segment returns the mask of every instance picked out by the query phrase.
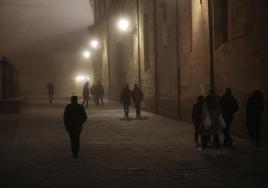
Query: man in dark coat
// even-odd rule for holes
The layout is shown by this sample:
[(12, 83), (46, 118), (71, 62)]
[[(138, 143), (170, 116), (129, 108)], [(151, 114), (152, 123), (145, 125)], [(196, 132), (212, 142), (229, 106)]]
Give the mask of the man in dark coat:
[(136, 117), (139, 118), (141, 118), (141, 103), (143, 100), (143, 94), (142, 90), (138, 87), (138, 84), (134, 84), (134, 88), (132, 92), (132, 97), (135, 104), (136, 113)]
[(120, 101), (123, 106), (124, 110), (124, 117), (128, 119), (129, 117), (129, 106), (131, 103), (131, 97), (132, 93), (130, 89), (129, 90), (129, 86), (127, 83), (121, 93)]
[(234, 115), (238, 110), (238, 106), (237, 101), (234, 96), (233, 96), (230, 88), (227, 88), (225, 91), (224, 95), (221, 98), (221, 110), (226, 126), (227, 127), (223, 129), (224, 139), (224, 145), (227, 146), (231, 146), (233, 142), (233, 139), (231, 138), (230, 131), (231, 124), (233, 120)]
[(83, 100), (82, 105), (84, 106), (86, 102), (86, 107), (88, 108), (89, 94), (89, 84), (90, 83), (86, 82), (83, 87)]
[(199, 145), (199, 134), (202, 121), (203, 110), (204, 106), (204, 98), (201, 94), (199, 97), (198, 95), (197, 101), (198, 102), (194, 103), (192, 111), (192, 119), (195, 129), (195, 134), (194, 139), (197, 146)]
[(96, 98), (97, 104), (96, 102), (97, 105), (101, 104), (103, 106), (104, 105), (103, 100), (104, 92), (104, 88), (99, 80), (98, 83), (96, 86)]
[(262, 94), (259, 90), (255, 90), (249, 98), (247, 102), (246, 109), (246, 117), (248, 130), (250, 134), (252, 141), (253, 144), (257, 144), (255, 145), (258, 146), (260, 145), (260, 126), (262, 121), (262, 117), (261, 116), (264, 109), (264, 98)]
[(87, 115), (83, 106), (79, 104), (78, 103), (78, 97), (76, 96), (72, 96), (71, 99), (71, 104), (69, 104), (65, 107), (64, 116), (64, 122), (66, 130), (69, 134), (71, 142), (71, 148), (73, 155), (74, 158), (78, 157), (78, 155), (80, 144), (80, 134), (82, 130), (82, 126), (85, 121), (86, 121), (87, 117)]

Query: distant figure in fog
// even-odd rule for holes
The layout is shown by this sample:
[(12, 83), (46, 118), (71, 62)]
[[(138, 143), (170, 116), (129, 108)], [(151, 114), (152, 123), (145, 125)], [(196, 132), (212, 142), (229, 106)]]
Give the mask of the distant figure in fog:
[(52, 82), (50, 82), (46, 85), (47, 89), (49, 102), (51, 105), (53, 103), (54, 91), (54, 86)]
[(231, 146), (233, 142), (233, 139), (231, 138), (230, 131), (231, 124), (233, 120), (234, 115), (238, 110), (238, 106), (237, 101), (234, 96), (233, 96), (230, 88), (227, 88), (225, 91), (224, 95), (221, 98), (221, 109), (224, 120), (226, 124), (226, 128), (223, 129), (224, 139), (224, 145), (227, 146)]
[(192, 111), (192, 119), (195, 129), (194, 139), (197, 147), (199, 144), (199, 139), (200, 129), (202, 121), (203, 110), (204, 106), (204, 98), (201, 94), (199, 97), (198, 95), (197, 101), (198, 102), (194, 103)]
[(120, 101), (123, 106), (124, 110), (124, 117), (128, 119), (129, 117), (129, 107), (131, 103), (131, 97), (132, 93), (130, 89), (129, 90), (129, 86), (127, 83), (121, 93)]
[(101, 104), (103, 106), (104, 105), (103, 100), (104, 92), (104, 88), (101, 83), (99, 80), (96, 86), (96, 98), (97, 104), (96, 102), (97, 105)]
[(134, 88), (132, 92), (132, 97), (135, 104), (136, 113), (136, 117), (139, 118), (141, 118), (141, 103), (143, 100), (143, 93), (141, 89), (140, 88), (139, 86), (138, 88), (138, 84), (134, 84)]
[(216, 147), (220, 147), (220, 144), (219, 135), (222, 129), (225, 128), (225, 123), (222, 116), (220, 106), (220, 101), (219, 97), (215, 94), (213, 90), (211, 90), (209, 95), (205, 98), (204, 111), (202, 121), (202, 134), (201, 138), (202, 146), (203, 149), (206, 148), (211, 136), (213, 136), (213, 142)]
[(92, 97), (92, 102), (96, 104), (96, 84), (93, 84), (91, 88), (90, 89), (90, 93)]
[(76, 96), (72, 96), (71, 99), (71, 104), (69, 104), (65, 107), (64, 116), (64, 122), (66, 130), (69, 134), (71, 143), (71, 148), (73, 155), (74, 158), (78, 157), (78, 154), (80, 146), (80, 134), (82, 130), (82, 126), (85, 121), (86, 121), (87, 117), (87, 115), (83, 106), (79, 104), (78, 103), (78, 97)]
[(82, 104), (84, 107), (86, 102), (86, 108), (88, 108), (89, 94), (89, 84), (90, 83), (86, 82), (83, 87), (83, 100)]
[(262, 94), (259, 90), (255, 90), (249, 98), (247, 102), (246, 109), (246, 115), (247, 127), (252, 140), (252, 142), (254, 145), (259, 146), (260, 144), (260, 128), (262, 120), (261, 115), (264, 109), (264, 98)]

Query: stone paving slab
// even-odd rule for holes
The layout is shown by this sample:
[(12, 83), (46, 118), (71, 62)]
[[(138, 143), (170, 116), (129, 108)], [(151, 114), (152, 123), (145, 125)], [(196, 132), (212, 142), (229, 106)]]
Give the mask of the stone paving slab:
[[(72, 159), (69, 149), (69, 141), (63, 125), (62, 118), (64, 105), (69, 101), (57, 99), (56, 104), (49, 105), (46, 100), (37, 99), (33, 101), (28, 100), (24, 112), (18, 115), (10, 114), (0, 114), (0, 188), (19, 187), (32, 187), (43, 188), (50, 187), (61, 188), (106, 187), (210, 187), (268, 187), (268, 154), (267, 145), (257, 148), (251, 146), (249, 141), (236, 138), (234, 147), (230, 149), (223, 148), (217, 149), (212, 147), (204, 151), (199, 152), (195, 149), (193, 141), (193, 128), (191, 124), (177, 121), (145, 112), (143, 121), (134, 118), (130, 121), (122, 120), (122, 111), (118, 103), (107, 102), (103, 108), (92, 105), (87, 110), (88, 118), (81, 136), (81, 150), (79, 159)], [(131, 113), (132, 118), (136, 115)]]

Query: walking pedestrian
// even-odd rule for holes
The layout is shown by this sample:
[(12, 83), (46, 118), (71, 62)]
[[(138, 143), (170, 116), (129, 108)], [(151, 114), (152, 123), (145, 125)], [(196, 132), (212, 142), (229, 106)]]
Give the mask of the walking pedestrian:
[(210, 94), (205, 98), (204, 111), (202, 121), (202, 134), (201, 138), (202, 146), (203, 150), (207, 145), (211, 137), (212, 135), (213, 137), (213, 142), (216, 147), (220, 147), (220, 144), (219, 135), (222, 129), (226, 127), (221, 113), (220, 106), (220, 101), (218, 96), (214, 94), (213, 89)]
[(246, 117), (247, 127), (252, 140), (252, 143), (257, 146), (260, 146), (260, 128), (262, 120), (262, 118), (261, 116), (264, 109), (264, 98), (262, 94), (259, 90), (255, 90), (249, 98), (247, 102), (246, 109)]
[(64, 116), (64, 122), (66, 130), (69, 134), (70, 139), (71, 143), (71, 150), (74, 158), (77, 158), (78, 156), (80, 145), (80, 136), (82, 129), (83, 124), (86, 120), (87, 119), (87, 115), (85, 111), (84, 106), (78, 104), (78, 97), (76, 96), (72, 96), (71, 99), (71, 104), (69, 104), (65, 107)]
[(123, 106), (124, 110), (124, 117), (127, 119), (129, 119), (129, 107), (131, 103), (131, 97), (132, 93), (130, 89), (129, 90), (129, 86), (127, 83), (124, 88), (121, 92), (121, 94), (120, 101)]
[(86, 108), (88, 108), (89, 94), (89, 84), (90, 83), (86, 82), (83, 87), (83, 100), (82, 104), (84, 107), (86, 102)]
[(101, 104), (103, 106), (104, 105), (103, 100), (104, 92), (104, 88), (99, 80), (96, 86), (96, 96), (97, 100), (96, 98), (97, 102), (97, 105)]
[(54, 86), (52, 82), (51, 81), (46, 85), (47, 89), (47, 90), (49, 102), (51, 105), (53, 103), (54, 93)]
[(136, 113), (136, 117), (139, 118), (141, 118), (141, 103), (143, 100), (143, 93), (139, 86), (137, 85), (139, 84), (134, 84), (134, 88), (132, 92), (132, 98), (135, 104)]
[(238, 106), (237, 101), (233, 95), (232, 96), (232, 92), (230, 88), (227, 88), (225, 91), (224, 95), (221, 98), (221, 110), (226, 126), (227, 127), (223, 129), (224, 139), (224, 145), (227, 146), (231, 146), (233, 142), (233, 140), (230, 134), (230, 130), (231, 124), (233, 120), (234, 115), (238, 110)]
[(202, 121), (202, 117), (204, 105), (204, 97), (201, 95), (197, 97), (197, 101), (198, 102), (194, 103), (192, 111), (192, 120), (195, 128), (194, 139), (196, 146), (200, 145), (199, 144), (199, 139), (200, 129)]

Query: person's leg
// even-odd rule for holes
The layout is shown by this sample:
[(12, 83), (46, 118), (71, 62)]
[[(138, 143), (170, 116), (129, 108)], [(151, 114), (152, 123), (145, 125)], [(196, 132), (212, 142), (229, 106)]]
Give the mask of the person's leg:
[(89, 96), (87, 96), (86, 99), (86, 107), (88, 107)]
[(256, 146), (260, 146), (260, 125), (259, 124), (255, 124), (254, 127), (254, 128), (256, 135)]
[(138, 107), (137, 105), (138, 109), (138, 117), (141, 118), (141, 104), (142, 103), (138, 102)]
[(69, 132), (69, 134), (71, 145), (71, 150), (74, 157), (75, 155), (75, 136), (73, 132)]
[(136, 117), (139, 118), (138, 106), (138, 102), (135, 102), (135, 105)]
[(255, 135), (251, 121), (247, 120), (247, 128), (251, 138), (252, 142), (253, 145), (254, 143), (256, 138)]
[(126, 119), (127, 115), (127, 107), (124, 103), (123, 105), (124, 111), (124, 116)]
[(199, 129), (198, 131), (198, 125), (194, 125), (195, 127), (194, 140), (197, 146), (198, 144), (198, 139), (199, 131), (198, 133)]
[(127, 118), (129, 118), (129, 105), (126, 105), (126, 110)]
[(225, 119), (226, 127), (227, 128), (224, 128), (222, 132), (223, 132), (224, 136), (224, 145), (226, 146), (231, 142), (230, 131), (230, 121), (226, 121)]
[(217, 134), (213, 135), (213, 143), (216, 147), (220, 147), (220, 141), (219, 136), (220, 135)]
[(82, 105), (84, 106), (86, 100), (84, 95), (83, 97), (83, 100)]
[(103, 100), (103, 96), (100, 97), (101, 103), (102, 107), (104, 105)]
[(74, 156), (75, 154), (75, 157), (77, 157), (79, 152), (80, 146), (80, 132), (76, 132), (74, 136), (75, 142), (74, 146), (75, 145), (74, 147), (76, 148), (74, 148), (75, 152)]

